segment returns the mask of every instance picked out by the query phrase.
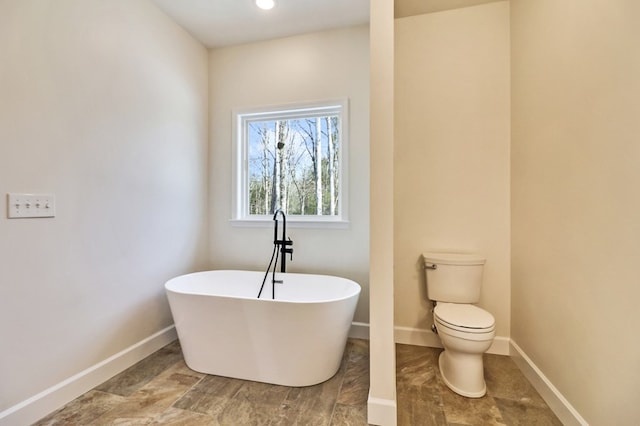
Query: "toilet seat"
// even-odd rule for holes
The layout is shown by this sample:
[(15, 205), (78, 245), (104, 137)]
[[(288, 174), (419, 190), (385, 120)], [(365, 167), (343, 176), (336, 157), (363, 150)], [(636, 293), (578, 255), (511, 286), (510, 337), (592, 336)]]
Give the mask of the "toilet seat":
[(492, 332), (495, 328), (495, 320), (492, 314), (476, 306), (469, 304), (447, 303), (437, 303), (434, 309), (434, 319), (442, 325), (453, 330), (465, 333), (485, 333)]

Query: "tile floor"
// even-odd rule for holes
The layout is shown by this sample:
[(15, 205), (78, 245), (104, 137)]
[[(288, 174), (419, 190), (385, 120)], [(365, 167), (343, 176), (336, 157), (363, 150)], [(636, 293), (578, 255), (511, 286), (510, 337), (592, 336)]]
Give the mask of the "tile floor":
[[(366, 425), (366, 405), (369, 383), (368, 341), (349, 339), (340, 370), (333, 378), (321, 384), (303, 388), (284, 387), (202, 374), (188, 369), (184, 363), (178, 342), (172, 343), (36, 423), (37, 426), (52, 425), (183, 425), (188, 426), (211, 425), (320, 425), (333, 426)], [(397, 345), (398, 426), (457, 425), (562, 425), (508, 357), (485, 355), (485, 365), (488, 394), (480, 399), (463, 398), (450, 391), (438, 376), (437, 359), (440, 349), (403, 345)]]
[(299, 388), (272, 385), (203, 374), (192, 371), (185, 364), (177, 341), (167, 346), (36, 423), (36, 425), (181, 425), (188, 426), (211, 425), (346, 425), (366, 425), (366, 406), (369, 384), (368, 340), (349, 339), (340, 369), (334, 377), (325, 382), (314, 386)]
[(485, 380), (487, 385), (487, 394), (481, 398), (465, 398), (451, 391), (444, 383), (439, 375), (438, 357), (442, 349), (397, 344), (396, 351), (398, 417), (398, 426), (417, 425), (424, 426), (437, 425), (456, 426), (460, 425), (553, 426), (562, 424), (533, 387), (523, 375), (510, 357), (488, 354), (484, 355)]

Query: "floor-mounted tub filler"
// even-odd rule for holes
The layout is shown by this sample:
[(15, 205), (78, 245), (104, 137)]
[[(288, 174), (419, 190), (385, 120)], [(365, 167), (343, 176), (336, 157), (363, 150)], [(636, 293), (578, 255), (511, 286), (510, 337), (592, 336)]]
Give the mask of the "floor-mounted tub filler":
[(308, 386), (328, 380), (336, 373), (340, 365), (361, 287), (351, 280), (332, 276), (290, 273), (277, 273), (278, 282), (275, 287), (275, 298), (256, 298), (256, 292), (263, 280), (263, 272), (221, 270), (194, 273), (170, 279), (165, 285), (170, 306), (186, 364), (193, 370), (210, 374), (288, 386)]

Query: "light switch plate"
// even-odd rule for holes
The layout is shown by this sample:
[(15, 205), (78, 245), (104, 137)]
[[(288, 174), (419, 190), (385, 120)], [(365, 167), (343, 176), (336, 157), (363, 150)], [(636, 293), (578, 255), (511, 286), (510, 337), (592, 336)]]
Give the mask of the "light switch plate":
[(40, 194), (18, 193), (7, 193), (7, 218), (46, 218), (55, 217), (55, 195), (51, 194)]

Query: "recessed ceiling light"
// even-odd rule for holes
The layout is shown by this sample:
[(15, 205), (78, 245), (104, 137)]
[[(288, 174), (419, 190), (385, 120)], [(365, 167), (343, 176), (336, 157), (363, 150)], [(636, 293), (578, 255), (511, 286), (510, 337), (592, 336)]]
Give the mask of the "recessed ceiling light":
[(264, 10), (268, 10), (272, 9), (275, 5), (275, 4), (274, 0), (255, 0), (257, 6), (262, 9)]

